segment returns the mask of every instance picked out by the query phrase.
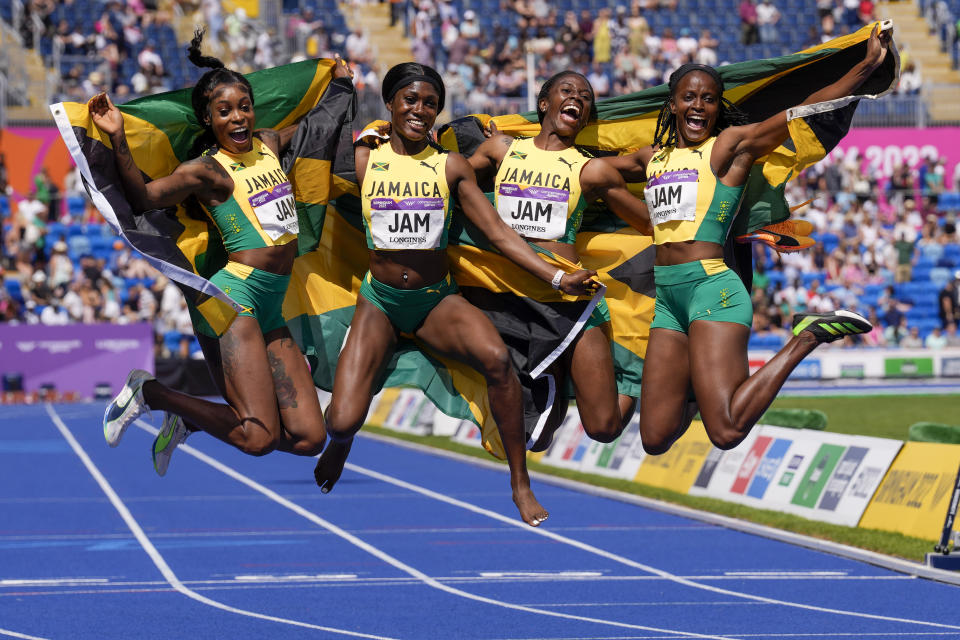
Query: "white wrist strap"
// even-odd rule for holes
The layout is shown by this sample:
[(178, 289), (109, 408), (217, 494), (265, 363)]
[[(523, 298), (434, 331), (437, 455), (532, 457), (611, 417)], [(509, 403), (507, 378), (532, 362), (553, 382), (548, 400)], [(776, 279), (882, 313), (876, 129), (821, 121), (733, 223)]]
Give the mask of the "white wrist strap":
[(553, 289), (559, 289), (561, 281), (565, 273), (563, 270), (557, 270), (552, 279), (551, 285)]

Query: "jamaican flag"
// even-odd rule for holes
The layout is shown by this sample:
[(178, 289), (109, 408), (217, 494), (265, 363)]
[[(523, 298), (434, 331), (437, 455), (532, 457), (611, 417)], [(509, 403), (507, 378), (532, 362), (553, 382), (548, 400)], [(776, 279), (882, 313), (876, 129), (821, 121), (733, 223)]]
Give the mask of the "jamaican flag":
[[(92, 122), (85, 103), (57, 103), (50, 107), (70, 154), (79, 167), (87, 191), (105, 219), (157, 269), (179, 285), (188, 301), (195, 327), (204, 327), (219, 335), (228, 327), (239, 308), (225, 293), (207, 280), (226, 263), (226, 253), (214, 224), (194, 203), (134, 215), (118, 177), (109, 140)], [(311, 60), (253, 73), (248, 76), (254, 92), (258, 127), (279, 129), (300, 121), (296, 134), (281, 161), (293, 185), (300, 227), (299, 253), (315, 250), (322, 230), (331, 177), (331, 164), (344, 121), (352, 114), (354, 90), (348, 81), (331, 81), (332, 60)], [(190, 88), (137, 99), (120, 106), (130, 149), (146, 181), (167, 175), (197, 152), (192, 148), (203, 131), (193, 114)]]
[[(789, 217), (789, 208), (783, 198), (785, 184), (805, 168), (825, 157), (839, 142), (849, 129), (855, 108), (861, 98), (875, 99), (893, 90), (899, 79), (899, 55), (893, 42), (883, 63), (857, 90), (853, 97), (795, 108), (816, 91), (838, 80), (864, 58), (874, 22), (853, 33), (787, 56), (725, 65), (717, 69), (724, 81), (725, 97), (747, 113), (751, 122), (759, 122), (781, 111), (788, 111), (789, 139), (769, 155), (759, 159), (748, 181), (740, 214), (731, 235), (737, 236)], [(625, 154), (652, 144), (658, 113), (670, 94), (665, 84), (639, 92), (597, 101), (598, 119), (582, 130), (576, 141), (578, 146), (597, 155)], [(535, 136), (540, 130), (536, 112), (492, 117), (499, 131), (511, 136)], [(482, 139), (455, 127), (442, 142), (445, 146), (469, 154)], [(892, 21), (880, 23), (882, 30), (893, 29)], [(480, 114), (478, 120), (485, 125), (492, 118)], [(640, 185), (631, 185), (631, 190), (639, 194)]]

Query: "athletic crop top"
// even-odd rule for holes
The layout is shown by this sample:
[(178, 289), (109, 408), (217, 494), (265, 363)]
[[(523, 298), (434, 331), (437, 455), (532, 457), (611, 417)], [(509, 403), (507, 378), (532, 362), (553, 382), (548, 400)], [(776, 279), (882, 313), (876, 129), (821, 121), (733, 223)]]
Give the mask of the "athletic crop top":
[(710, 165), (711, 153), (717, 138), (712, 136), (698, 146), (685, 148), (667, 147), (656, 152), (646, 168), (647, 182), (644, 193), (654, 231), (654, 243), (658, 245), (670, 242), (705, 241), (723, 244), (738, 210), (744, 187), (729, 187), (719, 182)]
[(590, 159), (574, 146), (561, 151), (547, 151), (536, 148), (533, 138), (518, 138), (512, 142), (499, 168), (494, 185), (495, 207), (503, 221), (525, 238), (574, 244), (586, 204), (581, 191), (580, 176), (582, 168)]
[(430, 145), (418, 154), (410, 156), (395, 153), (388, 142), (370, 151), (361, 192), (363, 221), (369, 249), (382, 250), (418, 249), (431, 250), (444, 249), (447, 245), (449, 228), (452, 215), (452, 204), (445, 172), (447, 152)]
[(229, 252), (284, 245), (296, 239), (299, 231), (297, 212), (292, 187), (273, 152), (258, 139), (254, 137), (252, 150), (243, 154), (235, 155), (219, 150), (210, 157), (221, 164), (234, 181), (234, 190), (229, 199), (219, 205), (203, 208), (219, 229), (225, 249)]

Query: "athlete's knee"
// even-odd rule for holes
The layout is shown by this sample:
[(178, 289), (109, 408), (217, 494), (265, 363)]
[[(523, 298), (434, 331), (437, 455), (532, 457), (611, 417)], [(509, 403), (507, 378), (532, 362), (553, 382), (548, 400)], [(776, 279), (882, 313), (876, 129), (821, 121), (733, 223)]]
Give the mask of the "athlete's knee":
[(673, 425), (666, 427), (654, 424), (641, 418), (640, 425), (640, 429), (641, 443), (645, 452), (650, 455), (660, 455), (668, 451), (675, 441), (678, 439), (682, 432)]
[(589, 437), (594, 440), (604, 443), (609, 443), (615, 440), (622, 432), (624, 427), (621, 422), (619, 414), (608, 413), (602, 416), (594, 416), (590, 419), (582, 419), (584, 429)]
[(322, 453), (326, 443), (327, 435), (325, 430), (321, 430), (318, 434), (311, 434), (301, 438), (297, 442), (295, 446), (295, 452), (299, 455), (310, 457), (314, 457)]
[(728, 418), (710, 418), (702, 416), (706, 432), (711, 443), (717, 448), (723, 450), (728, 450), (734, 448), (743, 441), (749, 431), (749, 428), (744, 428), (740, 425), (738, 425)]
[(667, 452), (673, 444), (674, 440), (668, 437), (656, 437), (641, 432), (641, 443), (646, 454), (651, 455), (660, 455)]
[(326, 418), (326, 434), (329, 439), (337, 441), (343, 441), (348, 440), (356, 434), (361, 428), (366, 417), (365, 410), (362, 415), (355, 407), (348, 407), (344, 408), (340, 403), (332, 403), (328, 411)]
[(481, 372), (490, 383), (497, 384), (502, 384), (507, 382), (516, 377), (513, 368), (509, 353), (505, 345), (501, 344), (499, 345), (488, 345), (478, 350), (476, 354)]
[(244, 421), (244, 438), (241, 446), (241, 450), (249, 455), (257, 457), (263, 456), (275, 450), (279, 443), (279, 437), (278, 430), (272, 430), (265, 428), (263, 424), (258, 421), (248, 419)]

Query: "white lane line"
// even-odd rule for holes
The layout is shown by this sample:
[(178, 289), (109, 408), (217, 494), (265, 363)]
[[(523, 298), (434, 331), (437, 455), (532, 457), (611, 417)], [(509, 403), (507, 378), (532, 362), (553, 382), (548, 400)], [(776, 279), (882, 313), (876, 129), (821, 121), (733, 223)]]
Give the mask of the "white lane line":
[[(446, 585), (392, 556), (310, 511), (278, 494), (274, 491), (229, 467), (189, 445), (181, 444), (179, 449), (312, 522), (324, 528), (393, 567), (436, 589), (463, 598), (499, 607), (546, 616), (617, 627), (667, 634), (684, 638), (700, 638), (712, 640), (735, 640), (731, 637), (673, 630), (563, 613), (510, 603), (474, 594)], [(135, 425), (155, 435), (159, 430), (141, 420), (137, 420)]]
[(0, 636), (4, 636), (21, 639), (28, 640), (49, 640), (44, 638), (20, 633), (0, 628)]
[(343, 635), (380, 640), (392, 640), (383, 636), (378, 636), (313, 624), (259, 613), (233, 607), (208, 598), (197, 593), (184, 585), (175, 574), (149, 539), (112, 487), (74, 437), (72, 433), (50, 404), (46, 404), (45, 409), (55, 425), (94, 478), (150, 558), (167, 581), (175, 590), (201, 603), (224, 611), (254, 618)]
[(630, 559), (568, 537), (557, 534), (542, 527), (531, 527), (515, 517), (508, 517), (496, 512), (474, 505), (388, 475), (365, 468), (348, 462), (345, 467), (353, 471), (420, 494), (435, 500), (473, 512), (518, 528), (532, 534), (539, 535), (560, 543), (568, 545), (621, 564), (653, 574), (682, 585), (719, 594), (747, 599), (769, 604), (785, 606), (813, 611), (861, 618), (919, 625), (948, 629), (960, 630), (960, 626), (956, 625), (837, 609), (781, 600), (735, 591), (700, 583)]

